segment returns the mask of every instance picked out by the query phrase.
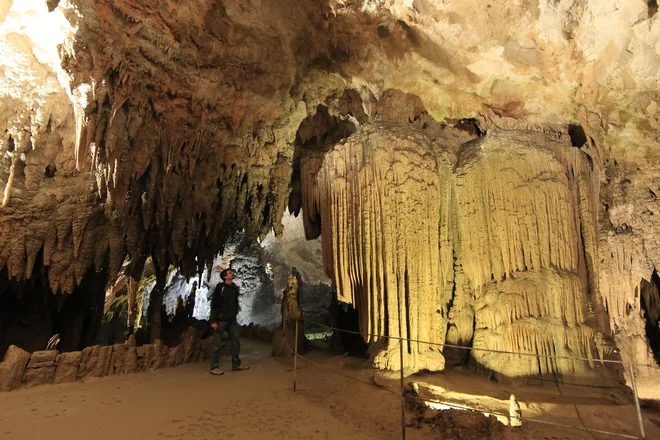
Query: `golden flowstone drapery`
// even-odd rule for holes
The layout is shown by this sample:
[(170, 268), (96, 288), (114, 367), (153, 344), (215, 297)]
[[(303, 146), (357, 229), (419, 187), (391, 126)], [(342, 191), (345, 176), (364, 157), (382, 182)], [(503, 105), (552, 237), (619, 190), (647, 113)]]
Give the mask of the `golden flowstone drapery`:
[[(354, 305), (360, 313), (360, 330), (367, 341), (378, 342), (380, 335), (490, 349), (545, 355), (592, 358), (602, 356), (606, 349), (595, 318), (594, 306), (595, 205), (597, 198), (598, 172), (587, 156), (564, 138), (531, 132), (497, 132), (463, 145), (455, 156), (411, 128), (389, 124), (370, 125), (328, 153), (319, 169), (317, 159), (309, 163), (313, 170), (307, 174), (306, 206), (317, 210), (306, 214), (313, 219), (320, 213), (325, 269), (336, 284), (339, 299)], [(549, 373), (583, 374), (589, 370), (589, 362), (497, 354), (475, 349), (472, 355), (481, 366), (512, 376)], [(442, 346), (411, 342), (405, 344), (405, 370), (443, 370)], [(386, 338), (386, 347), (376, 356), (375, 365), (383, 369), (399, 369), (398, 340)]]

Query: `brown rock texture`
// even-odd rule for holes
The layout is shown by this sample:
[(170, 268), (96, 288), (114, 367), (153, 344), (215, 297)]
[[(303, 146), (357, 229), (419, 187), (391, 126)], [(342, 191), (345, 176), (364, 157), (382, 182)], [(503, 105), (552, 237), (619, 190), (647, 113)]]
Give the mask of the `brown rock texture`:
[(57, 355), (57, 367), (53, 381), (54, 384), (61, 383), (72, 382), (78, 379), (78, 371), (82, 357), (82, 352), (70, 352)]
[(27, 368), (36, 368), (49, 367), (54, 366), (58, 355), (58, 351), (53, 350), (36, 351), (30, 355), (30, 359), (28, 363)]
[(110, 372), (110, 364), (113, 348), (112, 346), (95, 346), (91, 347), (88, 347), (83, 350), (77, 377), (80, 379), (87, 377), (102, 377), (106, 375)]
[(56, 372), (56, 366), (52, 365), (54, 366), (49, 367), (35, 368), (30, 368), (26, 369), (25, 375), (23, 380), (24, 382), (24, 386), (29, 387), (42, 385), (54, 383), (53, 382)]
[(56, 359), (58, 355), (58, 352), (54, 350), (48, 350), (46, 351), (40, 351), (32, 353), (26, 368), (24, 379), (24, 385), (29, 387), (52, 383), (56, 373)]
[[(117, 277), (123, 262), (152, 257), (161, 269), (173, 265), (189, 278), (211, 263), (233, 232), (244, 229), (250, 241), (281, 230), (281, 218), (288, 202), (296, 213), (302, 208), (308, 239), (323, 234), (325, 268), (337, 285), (339, 298), (353, 303), (361, 313), (362, 333), (409, 337), (465, 345), (518, 348), (532, 352), (602, 357), (615, 343), (623, 360), (654, 364), (656, 358), (649, 344), (646, 321), (657, 312), (641, 302), (642, 281), (651, 282), (660, 264), (660, 203), (658, 199), (660, 106), (660, 19), (648, 1), (561, 0), (476, 2), (411, 0), (216, 2), (74, 0), (59, 3), (0, 0), (0, 298), (19, 297), (38, 281), (60, 295), (83, 290), (84, 279), (102, 274)], [(407, 362), (417, 368), (441, 369), (445, 358), (435, 347), (413, 342), (406, 346)], [(80, 375), (97, 375), (111, 370), (110, 353), (97, 348), (82, 355)], [(158, 368), (178, 357), (157, 345), (145, 351), (140, 369)], [(520, 372), (581, 372), (585, 365), (560, 362), (534, 366), (521, 360)], [(376, 362), (383, 368), (398, 368), (392, 338)], [(485, 366), (505, 371), (508, 367), (500, 357), (476, 355)], [(402, 123), (406, 128), (372, 128), (371, 122)], [(358, 130), (356, 139), (334, 146)], [(82, 293), (101, 297), (101, 288)], [(472, 145), (465, 141), (488, 134)]]
[(30, 357), (29, 353), (15, 346), (10, 346), (6, 354), (2, 363), (0, 363), (0, 391), (10, 391), (21, 386), (26, 366)]

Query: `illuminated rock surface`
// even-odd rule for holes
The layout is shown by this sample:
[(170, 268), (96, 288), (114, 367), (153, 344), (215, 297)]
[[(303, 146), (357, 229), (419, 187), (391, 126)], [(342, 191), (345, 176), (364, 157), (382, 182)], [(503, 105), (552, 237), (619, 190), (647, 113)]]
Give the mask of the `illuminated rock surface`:
[[(660, 23), (653, 2), (552, 1), (435, 2), (423, 0), (224, 2), (160, 2), (88, 0), (36, 1), (0, 0), (0, 327), (16, 329), (22, 302), (47, 303), (45, 316), (59, 316), (52, 324), (35, 311), (27, 321), (45, 323), (36, 348), (54, 327), (81, 328), (77, 318), (96, 323), (104, 289), (91, 288), (117, 276), (125, 259), (137, 268), (150, 255), (162, 270), (172, 264), (189, 278), (209, 267), (230, 236), (242, 229), (251, 241), (282, 230), (281, 218), (287, 206), (303, 216), (308, 239), (322, 234), (325, 268), (337, 286), (337, 296), (360, 309), (362, 332), (404, 336), (452, 344), (598, 358), (618, 347), (622, 359), (654, 363), (652, 330), (658, 314), (649, 285), (660, 262), (659, 144)], [(556, 371), (581, 374), (586, 364), (562, 361), (539, 363), (518, 359), (512, 367), (500, 356), (472, 353), (482, 365), (510, 375)], [(412, 369), (441, 369), (445, 358), (436, 348), (411, 342), (405, 363)], [(391, 339), (375, 361), (380, 368), (398, 369), (397, 344)], [(74, 349), (93, 343), (72, 330), (62, 340)], [(45, 290), (58, 294), (56, 299), (42, 299)], [(349, 142), (336, 144), (356, 132)]]

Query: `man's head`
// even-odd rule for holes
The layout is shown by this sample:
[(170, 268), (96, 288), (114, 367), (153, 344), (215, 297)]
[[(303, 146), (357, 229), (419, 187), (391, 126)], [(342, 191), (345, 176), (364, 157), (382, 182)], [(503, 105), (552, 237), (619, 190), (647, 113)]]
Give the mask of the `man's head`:
[(220, 273), (220, 277), (221, 277), (223, 281), (228, 282), (226, 281), (232, 282), (235, 277), (235, 276), (234, 272), (230, 269), (225, 269)]

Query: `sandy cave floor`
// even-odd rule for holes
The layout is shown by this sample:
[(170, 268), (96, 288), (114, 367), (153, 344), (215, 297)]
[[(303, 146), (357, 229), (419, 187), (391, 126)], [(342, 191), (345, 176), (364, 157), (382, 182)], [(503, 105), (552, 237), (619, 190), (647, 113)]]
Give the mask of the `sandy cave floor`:
[[(78, 383), (44, 386), (0, 394), (0, 440), (47, 439), (85, 439), (89, 440), (166, 438), (183, 439), (333, 439), (401, 439), (400, 397), (381, 388), (397, 389), (397, 381), (379, 381), (380, 386), (361, 384), (331, 372), (339, 372), (373, 384), (373, 370), (362, 368), (365, 361), (331, 355), (321, 350), (312, 351), (307, 356), (324, 368), (300, 360), (296, 393), (292, 389), (292, 367), (270, 356), (270, 345), (243, 340), (242, 359), (253, 368), (244, 372), (228, 372), (220, 377), (209, 376), (207, 363), (197, 363), (153, 372), (86, 380)], [(534, 402), (535, 418), (636, 435), (635, 410), (631, 404), (621, 405), (607, 398), (607, 391), (586, 391), (577, 387), (517, 387), (513, 391), (483, 378), (460, 372), (411, 378), (467, 392), (478, 390), (493, 396), (514, 392), (521, 401)], [(411, 426), (406, 429), (407, 439), (584, 439), (617, 438), (578, 431), (528, 423), (516, 429), (483, 422), (485, 418), (461, 411), (459, 417), (451, 416), (431, 425)], [(646, 413), (646, 439), (660, 438), (660, 429), (648, 419), (660, 419), (657, 413)], [(416, 416), (408, 411), (407, 422), (414, 422)], [(228, 367), (228, 359), (223, 358), (223, 367)]]

